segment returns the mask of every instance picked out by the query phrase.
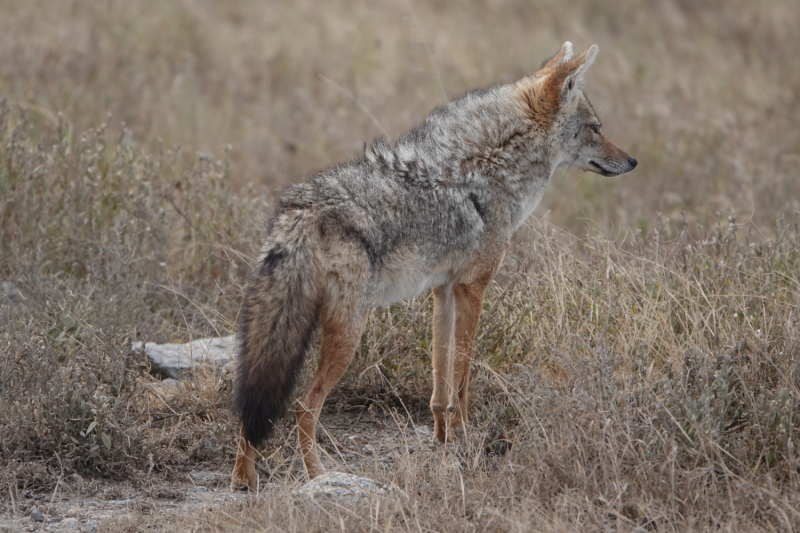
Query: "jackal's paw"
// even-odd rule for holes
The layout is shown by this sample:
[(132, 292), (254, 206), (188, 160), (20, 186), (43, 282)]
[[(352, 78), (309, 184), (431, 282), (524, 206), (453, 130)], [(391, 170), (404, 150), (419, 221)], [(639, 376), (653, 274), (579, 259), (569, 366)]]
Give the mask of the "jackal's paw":
[(465, 427), (465, 422), (461, 412), (457, 407), (448, 406), (446, 412), (442, 413), (434, 413), (439, 416), (434, 416), (434, 434), (437, 440), (442, 443), (453, 443), (459, 440), (461, 433)]
[(259, 479), (258, 475), (255, 471), (242, 473), (235, 469), (232, 475), (230, 486), (231, 491), (245, 491), (247, 490), (258, 491)]
[(443, 444), (448, 443), (452, 443), (456, 442), (457, 438), (457, 434), (452, 424), (448, 424), (443, 422), (441, 423), (437, 420), (435, 420), (434, 425), (434, 434), (436, 438), (439, 442)]
[(316, 463), (314, 464), (306, 465), (307, 477), (309, 481), (326, 473), (326, 469), (322, 465), (321, 463)]

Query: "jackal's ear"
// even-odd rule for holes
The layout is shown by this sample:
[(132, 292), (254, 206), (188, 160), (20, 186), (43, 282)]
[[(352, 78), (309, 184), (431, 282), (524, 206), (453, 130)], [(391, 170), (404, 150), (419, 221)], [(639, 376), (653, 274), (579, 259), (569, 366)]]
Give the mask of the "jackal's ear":
[(562, 109), (571, 106), (577, 102), (577, 98), (583, 84), (585, 72), (595, 59), (598, 49), (597, 45), (593, 45), (577, 57), (558, 66), (551, 75), (547, 77), (548, 92), (552, 92), (558, 94), (559, 105)]
[[(536, 75), (521, 79), (516, 85), (517, 104), (522, 116), (527, 119), (544, 127), (548, 127), (557, 113), (559, 109), (566, 109), (577, 104), (578, 98), (583, 81), (583, 75), (594, 59), (598, 50), (597, 46), (593, 45), (579, 56), (573, 59), (568, 59), (571, 55), (571, 43), (567, 42), (562, 47), (561, 51), (553, 58), (545, 62), (545, 66)], [(555, 65), (553, 69), (549, 69), (546, 65)]]
[(543, 62), (537, 74), (542, 71), (547, 70), (553, 70), (562, 64), (567, 62), (572, 59), (573, 53), (572, 43), (570, 41), (566, 41), (555, 55)]

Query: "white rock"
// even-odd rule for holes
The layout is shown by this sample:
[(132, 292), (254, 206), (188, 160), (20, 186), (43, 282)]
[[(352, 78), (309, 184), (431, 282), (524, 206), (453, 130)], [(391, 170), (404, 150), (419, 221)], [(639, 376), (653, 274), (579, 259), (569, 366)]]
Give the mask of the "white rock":
[(293, 493), (294, 496), (308, 497), (312, 499), (335, 499), (355, 501), (374, 495), (386, 495), (403, 492), (396, 488), (388, 487), (373, 480), (341, 472), (328, 472), (317, 477), (307, 483), (299, 490)]
[(225, 337), (215, 338), (206, 338), (183, 344), (161, 344), (137, 342), (131, 343), (134, 350), (143, 348), (151, 363), (151, 373), (160, 374), (166, 378), (178, 379), (184, 373), (189, 372), (200, 364), (214, 363), (220, 365), (227, 363), (233, 358), (236, 352), (236, 335), (230, 335)]

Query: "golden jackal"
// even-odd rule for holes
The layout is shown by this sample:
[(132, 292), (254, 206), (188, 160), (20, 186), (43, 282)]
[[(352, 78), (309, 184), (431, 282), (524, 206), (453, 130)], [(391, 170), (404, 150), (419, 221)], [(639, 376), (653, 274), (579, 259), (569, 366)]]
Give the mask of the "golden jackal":
[(498, 269), (512, 234), (535, 209), (554, 170), (564, 165), (613, 177), (632, 170), (638, 162), (603, 134), (600, 121), (582, 90), (583, 77), (599, 50), (594, 45), (573, 60), (571, 43), (567, 43), (534, 74), (516, 82), (470, 92), (433, 111), (421, 125), (393, 142), (380, 138), (365, 148), (364, 157), (328, 169), (286, 190), (269, 222), (265, 243), (247, 284), (239, 324), (240, 348), (234, 405), (243, 422), (231, 485), (258, 488), (254, 448), (267, 438), (291, 398), (305, 353), (317, 329), (321, 325), (321, 351), (318, 369), (296, 410), (300, 446), (309, 479), (324, 471), (315, 446), (316, 423), (322, 404), (353, 358), (370, 310), (433, 289), (434, 305), (432, 353), (434, 382), (431, 401), (436, 437), (444, 443), (467, 419), (467, 395), (472, 347), (485, 289)]

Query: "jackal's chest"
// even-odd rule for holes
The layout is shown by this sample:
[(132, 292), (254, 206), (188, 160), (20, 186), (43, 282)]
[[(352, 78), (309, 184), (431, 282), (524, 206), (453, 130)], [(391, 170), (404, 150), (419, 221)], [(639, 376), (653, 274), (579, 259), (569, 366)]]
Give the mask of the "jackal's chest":
[(534, 182), (522, 195), (512, 212), (511, 227), (512, 232), (519, 228), (533, 212), (540, 202), (546, 188), (547, 181), (540, 182)]

